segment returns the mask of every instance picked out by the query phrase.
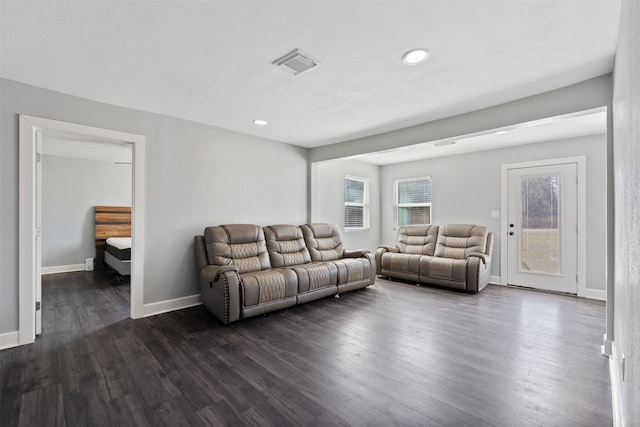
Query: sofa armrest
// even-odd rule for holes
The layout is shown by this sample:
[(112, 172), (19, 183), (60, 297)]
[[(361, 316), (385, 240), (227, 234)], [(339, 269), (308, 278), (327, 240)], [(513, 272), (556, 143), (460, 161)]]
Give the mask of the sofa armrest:
[(400, 253), (399, 249), (395, 246), (379, 245), (375, 255), (376, 271), (377, 276), (382, 274), (382, 257), (385, 253), (389, 252), (394, 253)]
[(487, 286), (490, 278), (491, 256), (487, 254), (476, 252), (468, 254), (466, 265), (466, 291), (479, 292)]
[(217, 282), (219, 280), (221, 273), (232, 272), (238, 273), (238, 268), (235, 266), (226, 266), (208, 265), (201, 269), (200, 274), (202, 281), (209, 282), (211, 287), (213, 282)]
[(236, 266), (224, 266), (208, 265), (201, 269), (199, 277), (201, 295), (201, 299), (205, 307), (218, 319), (226, 324), (241, 319), (241, 280)]
[(343, 255), (344, 258), (360, 258), (371, 252), (367, 249), (359, 249), (357, 250), (344, 250)]
[(478, 252), (472, 252), (467, 255), (467, 257), (476, 257), (481, 259), (483, 263), (483, 264), (488, 265), (490, 261), (490, 256), (486, 254)]

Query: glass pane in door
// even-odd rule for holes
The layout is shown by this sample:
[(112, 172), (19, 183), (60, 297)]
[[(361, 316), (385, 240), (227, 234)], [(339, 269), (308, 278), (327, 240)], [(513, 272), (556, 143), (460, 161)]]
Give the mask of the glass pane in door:
[(521, 203), (520, 268), (520, 272), (559, 275), (561, 271), (560, 203), (560, 175), (542, 175), (538, 176), (521, 177)]

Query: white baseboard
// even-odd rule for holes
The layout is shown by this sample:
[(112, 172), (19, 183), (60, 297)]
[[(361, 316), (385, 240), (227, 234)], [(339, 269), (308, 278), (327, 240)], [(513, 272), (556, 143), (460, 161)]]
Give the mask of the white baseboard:
[(489, 283), (495, 285), (501, 285), (501, 277), (499, 276), (495, 276), (491, 275), (489, 279)]
[(147, 317), (172, 311), (183, 309), (202, 304), (199, 294), (188, 296), (154, 303), (144, 304), (143, 309), (144, 317)]
[(86, 266), (83, 262), (83, 264), (63, 265), (60, 266), (44, 267), (41, 268), (41, 272), (43, 275), (50, 274), (81, 271), (86, 271)]
[(621, 360), (614, 340), (611, 346), (611, 356), (609, 356), (609, 365), (612, 396), (613, 427), (625, 427), (624, 410), (622, 402), (622, 383)]
[(602, 290), (590, 289), (586, 288), (588, 289), (584, 289), (583, 293), (579, 295), (586, 298), (599, 300), (606, 301), (607, 297), (607, 295), (606, 290)]
[(607, 339), (607, 333), (603, 334), (603, 344), (601, 347), (601, 352), (603, 356), (610, 357), (612, 353), (612, 341)]
[(14, 331), (0, 334), (0, 350), (15, 347), (19, 345), (19, 331)]

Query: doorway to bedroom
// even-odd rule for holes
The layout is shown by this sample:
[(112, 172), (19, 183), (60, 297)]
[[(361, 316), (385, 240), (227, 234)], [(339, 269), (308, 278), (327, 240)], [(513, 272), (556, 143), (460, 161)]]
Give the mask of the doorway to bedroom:
[[(32, 343), (42, 331), (43, 313), (53, 312), (46, 309), (47, 300), (42, 299), (42, 273), (58, 273), (57, 286), (67, 286), (67, 282), (91, 284), (106, 283), (97, 270), (101, 261), (96, 250), (95, 205), (121, 204), (131, 210), (130, 219), (131, 239), (130, 284), (123, 308), (126, 317), (137, 318), (143, 315), (144, 184), (145, 137), (139, 135), (24, 115), (20, 115), (20, 163), (19, 232), (19, 345)], [(98, 300), (94, 314), (103, 309)], [(116, 181), (123, 192), (111, 188)], [(61, 308), (74, 310), (72, 305)], [(87, 276), (78, 280), (78, 274)]]
[[(50, 133), (43, 132), (42, 137), (40, 155), (36, 175), (42, 174), (37, 183), (40, 205), (40, 221), (42, 289), (41, 295), (42, 307), (51, 308), (42, 315), (56, 313), (56, 306), (67, 306), (71, 302), (58, 299), (59, 292), (52, 288), (73, 287), (77, 292), (100, 291), (103, 299), (107, 293), (113, 293), (111, 307), (126, 317), (130, 316), (131, 221), (133, 154), (131, 144), (79, 135)], [(114, 244), (114, 255), (107, 250), (107, 242)], [(44, 332), (36, 321), (36, 334)]]

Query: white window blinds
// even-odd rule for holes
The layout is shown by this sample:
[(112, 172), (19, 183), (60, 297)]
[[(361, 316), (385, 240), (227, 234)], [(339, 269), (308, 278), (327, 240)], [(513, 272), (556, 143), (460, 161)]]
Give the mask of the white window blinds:
[(399, 179), (395, 180), (396, 197), (395, 210), (396, 226), (419, 224), (430, 224), (432, 216), (432, 186), (431, 177), (421, 177), (419, 178)]
[(344, 183), (345, 229), (361, 229), (368, 228), (369, 217), (368, 200), (368, 180), (361, 178), (349, 177), (345, 177)]

